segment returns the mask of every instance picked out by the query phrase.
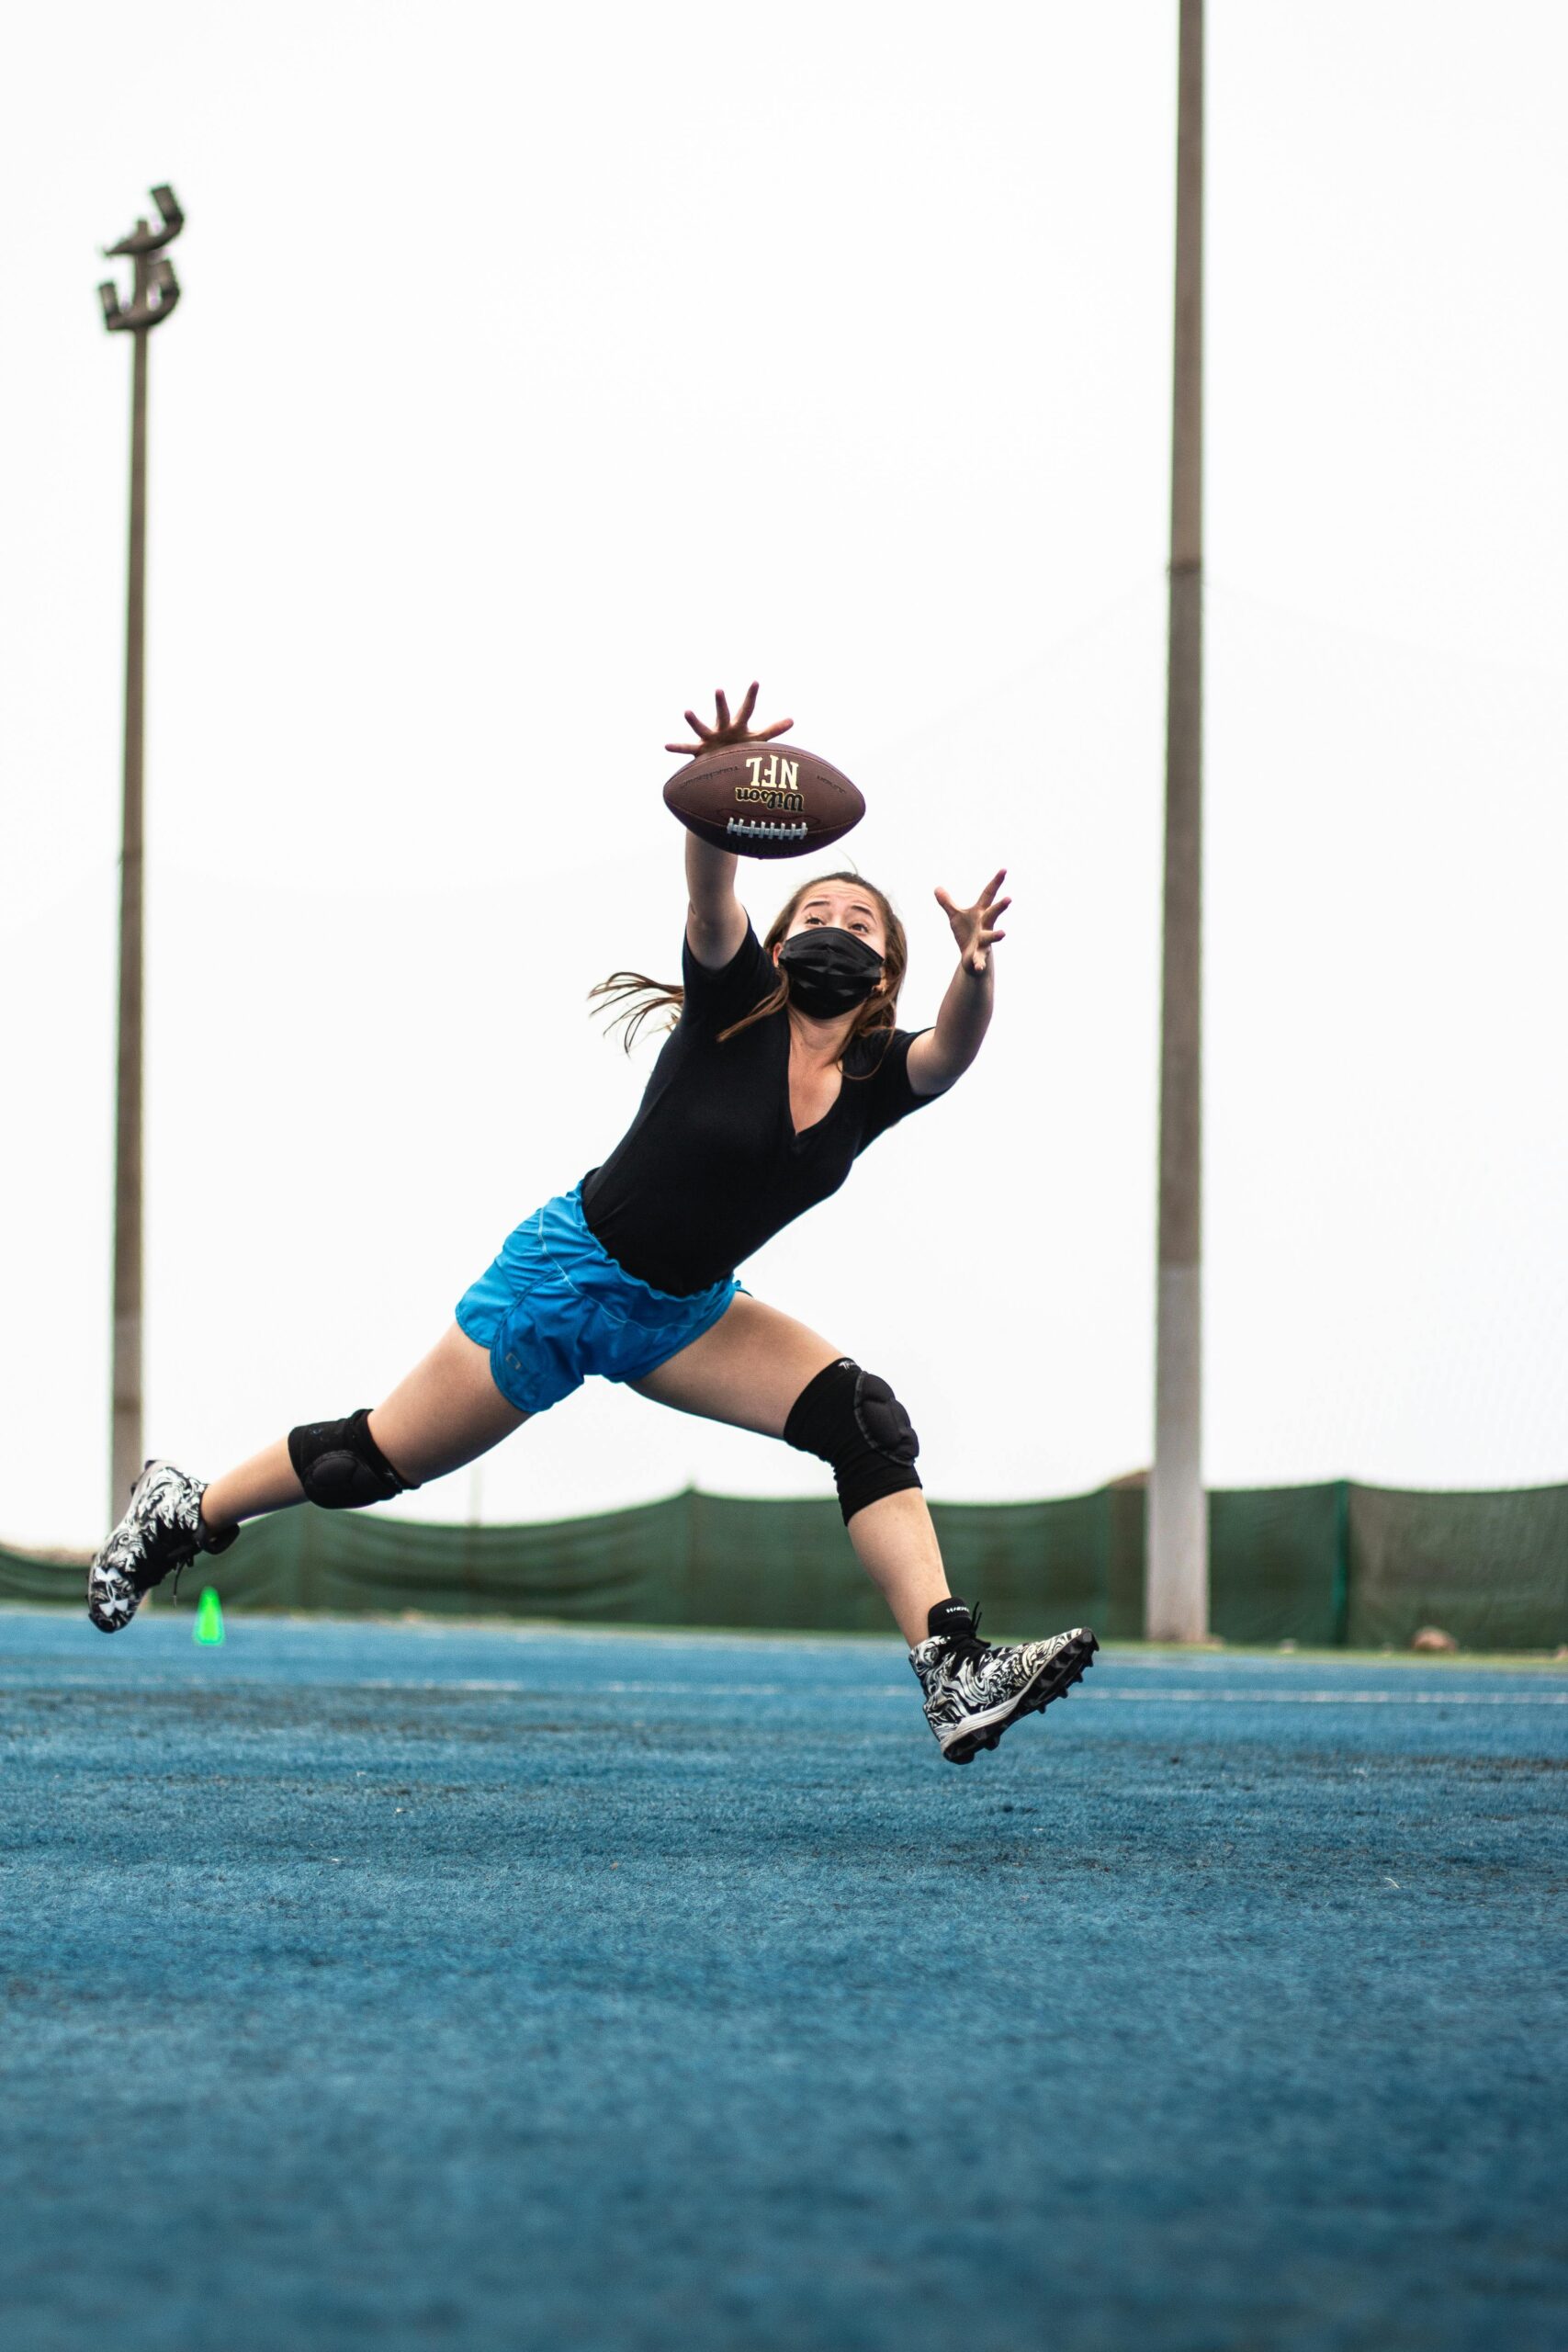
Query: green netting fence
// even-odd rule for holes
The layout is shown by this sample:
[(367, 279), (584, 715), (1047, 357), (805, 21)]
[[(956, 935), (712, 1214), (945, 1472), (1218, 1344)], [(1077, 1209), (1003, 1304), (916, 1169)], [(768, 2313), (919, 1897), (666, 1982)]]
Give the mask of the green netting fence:
[[(231, 1551), (186, 1573), (180, 1600), (193, 1604), (204, 1581), (218, 1585), (226, 1609), (536, 1617), (570, 1623), (815, 1631), (886, 1631), (886, 1610), (855, 1561), (832, 1498), (758, 1499), (687, 1491), (640, 1507), (570, 1520), (502, 1527), (444, 1525), (301, 1507), (249, 1525)], [(1441, 1626), (1465, 1649), (1552, 1649), (1568, 1641), (1568, 1486), (1505, 1492), (1422, 1493), (1336, 1482), (1286, 1488), (1217, 1490), (1210, 1495), (1212, 1629), (1229, 1643), (1403, 1647), (1422, 1625)], [(1109, 1639), (1143, 1634), (1145, 1489), (1140, 1477), (1074, 1498), (1016, 1504), (931, 1505), (953, 1588), (986, 1608), (987, 1632), (1003, 1634), (1090, 1622)], [(0, 1600), (58, 1601), (80, 1590), (81, 1564), (0, 1549)]]

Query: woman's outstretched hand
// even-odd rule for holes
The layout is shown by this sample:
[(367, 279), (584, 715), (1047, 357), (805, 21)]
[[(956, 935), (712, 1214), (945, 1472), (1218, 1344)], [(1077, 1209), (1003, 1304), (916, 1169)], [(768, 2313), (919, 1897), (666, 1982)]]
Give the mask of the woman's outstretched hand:
[(1005, 936), (1005, 933), (995, 927), (997, 918), (1011, 904), (1010, 898), (996, 896), (1005, 877), (1006, 868), (998, 871), (975, 905), (964, 908), (956, 907), (950, 896), (939, 887), (933, 895), (947, 915), (959, 947), (961, 963), (977, 976), (987, 968), (987, 952), (992, 944)]
[(750, 724), (759, 691), (758, 683), (752, 682), (737, 714), (732, 720), (725, 691), (716, 690), (716, 726), (709, 729), (690, 708), (682, 714), (699, 740), (694, 742), (670, 742), (664, 747), (669, 752), (692, 755), (729, 748), (747, 741), (766, 741), (784, 734), (793, 726), (793, 719), (786, 718), (759, 729), (751, 729)]

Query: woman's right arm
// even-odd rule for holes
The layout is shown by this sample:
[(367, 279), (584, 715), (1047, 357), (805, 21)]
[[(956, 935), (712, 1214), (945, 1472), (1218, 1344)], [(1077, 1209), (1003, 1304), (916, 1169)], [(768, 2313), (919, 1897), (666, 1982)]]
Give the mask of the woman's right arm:
[(748, 919), (735, 894), (735, 875), (739, 861), (734, 854), (719, 850), (689, 832), (686, 837), (685, 860), (688, 893), (687, 942), (696, 961), (707, 969), (719, 970), (734, 958), (745, 936)]
[[(685, 851), (688, 905), (686, 936), (692, 954), (705, 969), (719, 970), (732, 960), (745, 938), (748, 919), (735, 894), (736, 854), (717, 849), (688, 831)], [(759, 687), (753, 681), (732, 721), (724, 691), (716, 692), (716, 726), (708, 729), (690, 708), (683, 714), (698, 739), (694, 743), (667, 743), (668, 751), (695, 755), (748, 741), (764, 742), (787, 731), (794, 720), (784, 719), (756, 731), (750, 729)]]

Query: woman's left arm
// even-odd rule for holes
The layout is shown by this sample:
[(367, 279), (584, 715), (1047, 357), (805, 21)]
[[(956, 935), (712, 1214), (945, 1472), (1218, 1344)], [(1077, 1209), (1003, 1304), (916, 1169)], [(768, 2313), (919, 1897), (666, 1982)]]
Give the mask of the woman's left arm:
[(990, 1022), (994, 999), (994, 975), (989, 948), (1006, 934), (995, 925), (1011, 899), (997, 896), (1005, 876), (1005, 868), (998, 872), (975, 905), (960, 909), (940, 887), (934, 895), (947, 915), (960, 950), (959, 965), (942, 1004), (934, 1029), (917, 1037), (909, 1047), (906, 1069), (913, 1092), (925, 1097), (949, 1089), (976, 1058)]

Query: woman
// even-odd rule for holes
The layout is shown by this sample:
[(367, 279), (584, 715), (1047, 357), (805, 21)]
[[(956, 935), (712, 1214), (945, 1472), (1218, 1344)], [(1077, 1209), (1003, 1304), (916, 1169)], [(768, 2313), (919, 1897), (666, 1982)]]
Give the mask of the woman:
[[(882, 892), (843, 872), (803, 884), (760, 944), (734, 892), (736, 857), (686, 835), (689, 902), (679, 990), (623, 972), (600, 985), (630, 1029), (662, 1004), (679, 1011), (630, 1129), (607, 1161), (525, 1220), (457, 1305), (454, 1327), (378, 1408), (299, 1428), (207, 1486), (165, 1462), (150, 1461), (89, 1574), (89, 1616), (106, 1633), (128, 1624), (145, 1591), (199, 1554), (226, 1550), (244, 1520), (309, 1499), (326, 1508), (359, 1508), (421, 1486), (467, 1464), (597, 1373), (672, 1408), (774, 1436), (830, 1464), (852, 1546), (904, 1634), (942, 1756), (962, 1764), (1078, 1679), (1098, 1645), (1088, 1628), (1011, 1647), (980, 1642), (968, 1607), (951, 1596), (915, 1464), (919, 1443), (890, 1385), (736, 1283), (735, 1265), (805, 1209), (840, 1188), (854, 1158), (886, 1128), (948, 1090), (976, 1058), (990, 1019), (1001, 872), (972, 908), (936, 891), (961, 952), (934, 1028), (912, 1035), (894, 1024), (907, 956), (904, 931)], [(688, 753), (781, 736), (792, 720), (751, 731), (754, 683), (733, 720), (721, 691), (713, 729), (686, 712), (698, 741), (665, 747)]]

